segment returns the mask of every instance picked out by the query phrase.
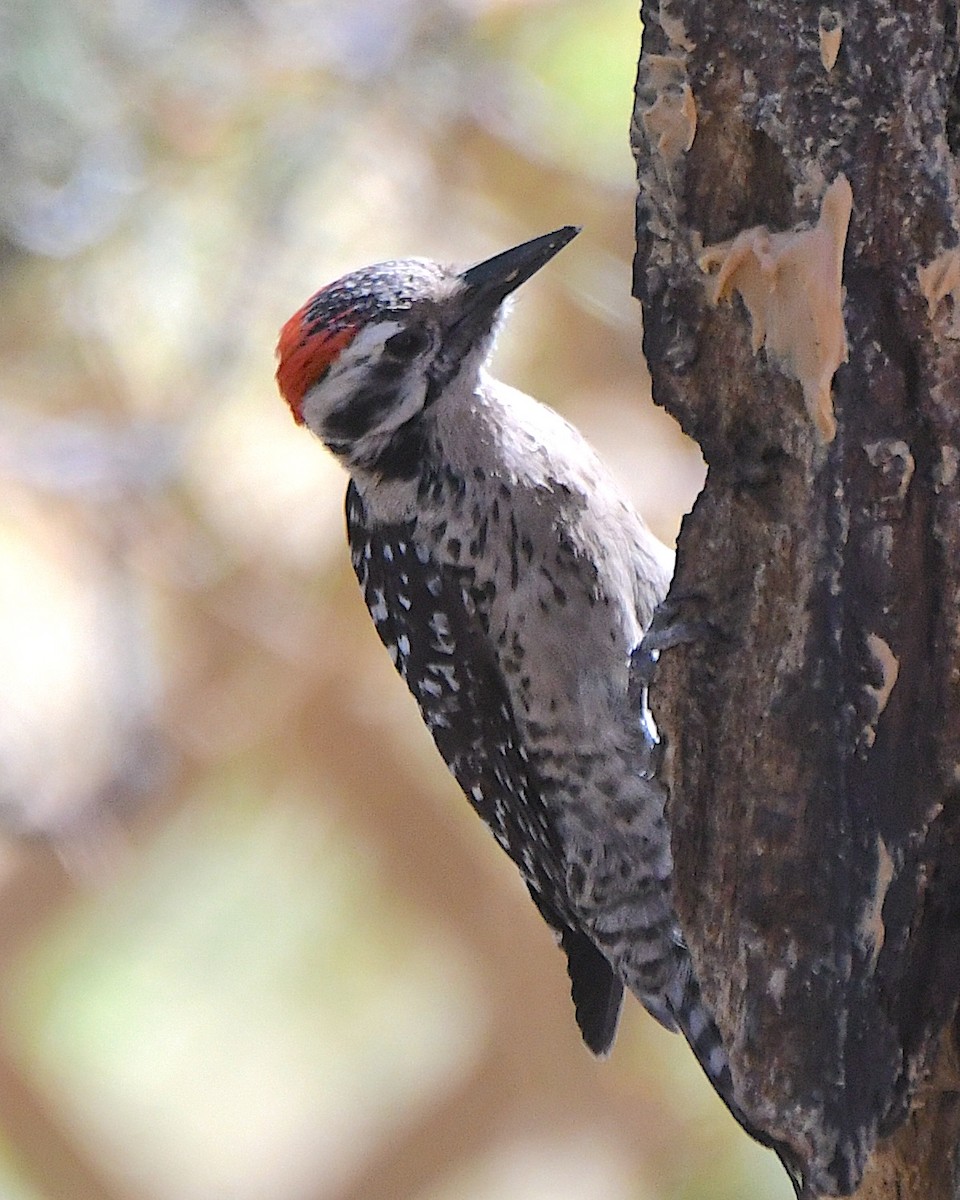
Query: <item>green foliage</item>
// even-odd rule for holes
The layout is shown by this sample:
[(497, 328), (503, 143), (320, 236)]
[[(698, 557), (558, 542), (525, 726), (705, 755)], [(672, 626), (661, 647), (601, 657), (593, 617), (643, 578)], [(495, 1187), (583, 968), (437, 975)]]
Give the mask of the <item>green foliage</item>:
[(511, 32), (504, 49), (506, 55), (542, 83), (549, 98), (549, 117), (538, 131), (542, 143), (562, 164), (574, 166), (601, 181), (622, 186), (633, 176), (628, 134), (641, 26), (634, 8), (617, 0), (597, 0), (595, 4), (563, 3), (544, 10), (536, 9)]

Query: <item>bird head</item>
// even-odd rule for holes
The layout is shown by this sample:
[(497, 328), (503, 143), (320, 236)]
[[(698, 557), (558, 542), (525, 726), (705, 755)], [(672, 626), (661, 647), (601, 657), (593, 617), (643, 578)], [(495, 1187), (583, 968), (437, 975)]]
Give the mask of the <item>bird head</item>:
[(278, 346), (277, 383), (297, 422), (306, 425), (349, 467), (381, 472), (392, 462), (394, 474), (414, 474), (415, 431), (423, 414), (455, 383), (461, 380), (471, 389), (491, 349), (500, 312), (506, 298), (576, 236), (580, 229), (568, 226), (522, 244), (461, 271), (419, 258), (383, 262), (348, 274), (317, 292), (282, 328)]

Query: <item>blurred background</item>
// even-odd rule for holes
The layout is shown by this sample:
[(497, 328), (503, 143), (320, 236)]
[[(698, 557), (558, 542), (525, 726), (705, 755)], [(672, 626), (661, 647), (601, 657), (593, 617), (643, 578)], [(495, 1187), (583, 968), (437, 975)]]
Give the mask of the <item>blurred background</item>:
[(629, 298), (634, 178), (627, 137), (641, 28), (631, 0), (1, 0), (0, 24), (0, 1199), (26, 1200), (750, 1200), (791, 1194), (774, 1161), (737, 1131), (684, 1047), (629, 1001), (612, 1060), (596, 1064), (579, 1043), (562, 959), (513, 870), (455, 789), (373, 631), (350, 570), (342, 529), (343, 476), (318, 443), (296, 427), (274, 391), (276, 330), (321, 283), (370, 260), (416, 253), (466, 263), (571, 221), (585, 233), (524, 291), (498, 351), (498, 373), (565, 411), (607, 455), (662, 538), (671, 542), (703, 479), (699, 453), (649, 401), (637, 305)]

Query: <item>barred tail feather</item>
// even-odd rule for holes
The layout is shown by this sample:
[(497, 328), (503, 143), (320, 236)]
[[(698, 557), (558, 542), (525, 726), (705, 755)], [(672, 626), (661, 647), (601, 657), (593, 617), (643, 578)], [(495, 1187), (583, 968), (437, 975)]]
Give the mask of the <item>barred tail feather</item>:
[(667, 994), (667, 1001), (676, 1022), (713, 1087), (732, 1115), (750, 1137), (776, 1153), (790, 1180), (798, 1200), (813, 1200), (816, 1194), (810, 1191), (795, 1153), (783, 1143), (779, 1142), (752, 1124), (736, 1100), (729, 1059), (718, 1028), (704, 1003), (698, 982), (688, 958), (683, 964)]

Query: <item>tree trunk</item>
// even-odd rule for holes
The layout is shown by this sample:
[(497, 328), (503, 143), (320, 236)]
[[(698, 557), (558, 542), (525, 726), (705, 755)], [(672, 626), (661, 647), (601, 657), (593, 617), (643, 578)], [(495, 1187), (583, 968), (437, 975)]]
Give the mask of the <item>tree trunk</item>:
[(660, 651), (650, 701), (664, 743), (660, 774), (669, 789), (678, 908), (703, 988), (729, 1048), (740, 1102), (758, 1128), (794, 1147), (817, 1192), (942, 1200), (956, 1195), (960, 1113), (955, 1020), (960, 981), (960, 262), (958, 248), (958, 5), (952, 0), (863, 0), (832, 11), (805, 0), (646, 0), (633, 137), (639, 172), (635, 293), (642, 303), (654, 396), (699, 443), (709, 466), (708, 482), (681, 531), (677, 575), (654, 632)]

